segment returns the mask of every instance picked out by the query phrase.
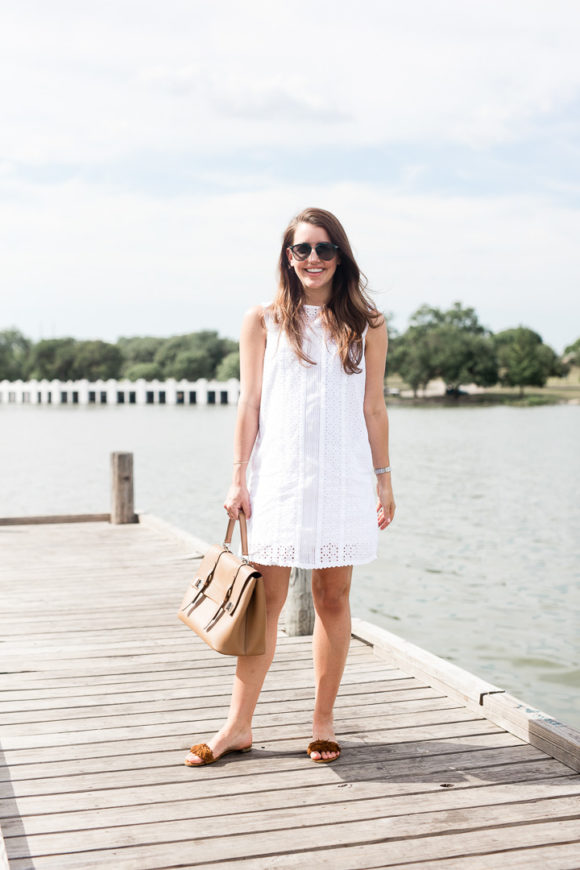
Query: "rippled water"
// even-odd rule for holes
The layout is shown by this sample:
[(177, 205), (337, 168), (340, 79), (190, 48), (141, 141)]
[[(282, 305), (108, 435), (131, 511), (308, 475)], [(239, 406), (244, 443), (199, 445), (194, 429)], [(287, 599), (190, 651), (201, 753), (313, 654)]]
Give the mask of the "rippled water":
[[(352, 599), (354, 614), (383, 626), (489, 680), (568, 723), (580, 727), (580, 655), (578, 644), (580, 621), (580, 497), (580, 406), (552, 406), (536, 408), (392, 408), (390, 412), (393, 480), (398, 508), (394, 525), (381, 535), (379, 559), (373, 565), (356, 568)], [(91, 512), (109, 510), (109, 452), (124, 449), (135, 453), (137, 508), (157, 514), (209, 541), (223, 534), (224, 516), (221, 506), (229, 480), (234, 407), (47, 407), (13, 406), (0, 408), (2, 456), (0, 516), (40, 513)]]

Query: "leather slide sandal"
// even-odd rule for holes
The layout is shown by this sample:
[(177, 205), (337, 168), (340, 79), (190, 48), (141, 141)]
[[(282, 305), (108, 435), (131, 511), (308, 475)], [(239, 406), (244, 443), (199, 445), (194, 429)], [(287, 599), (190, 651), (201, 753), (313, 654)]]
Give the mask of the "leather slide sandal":
[[(321, 753), (326, 752), (330, 752), (341, 753), (341, 747), (337, 742), (329, 740), (314, 740), (308, 745), (307, 752), (309, 758), (312, 752), (317, 752)], [(328, 759), (321, 758), (319, 759), (310, 759), (316, 763), (331, 763), (337, 760), (341, 756), (336, 754), (336, 757)]]
[(248, 752), (252, 749), (252, 745), (239, 749), (228, 749), (216, 757), (214, 756), (210, 747), (205, 743), (200, 743), (191, 747), (190, 752), (196, 755), (202, 760), (198, 763), (185, 760), (184, 765), (191, 767), (199, 767), (214, 763), (226, 755), (237, 752), (244, 753)]

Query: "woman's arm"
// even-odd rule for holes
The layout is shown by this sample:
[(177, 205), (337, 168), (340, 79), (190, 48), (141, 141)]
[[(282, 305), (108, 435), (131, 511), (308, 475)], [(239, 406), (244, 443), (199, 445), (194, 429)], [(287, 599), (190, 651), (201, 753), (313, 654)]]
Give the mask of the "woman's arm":
[[(380, 321), (375, 327), (369, 326), (366, 337), (365, 349), (366, 377), (364, 403), (364, 413), (374, 468), (389, 467), (389, 429), (388, 416), (384, 398), (384, 376), (388, 341), (385, 321), (382, 317)], [(393, 521), (395, 508), (390, 471), (377, 475), (377, 485), (378, 503), (377, 508), (379, 528), (384, 529)]]
[(242, 325), (240, 340), (240, 377), (241, 385), (234, 439), (234, 460), (232, 480), (224, 504), (229, 516), (236, 518), (241, 507), (247, 518), (251, 516), (250, 498), (246, 482), (246, 469), (258, 431), (264, 354), (266, 342), (266, 331), (262, 306), (257, 306), (246, 313)]

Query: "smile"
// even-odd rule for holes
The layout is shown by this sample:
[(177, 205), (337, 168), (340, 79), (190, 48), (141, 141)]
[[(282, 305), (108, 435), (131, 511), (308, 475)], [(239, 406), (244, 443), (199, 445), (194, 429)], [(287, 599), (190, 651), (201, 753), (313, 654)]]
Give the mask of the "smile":
[(320, 273), (324, 270), (320, 268), (321, 269), (307, 269), (306, 271), (309, 273), (313, 273), (315, 274)]

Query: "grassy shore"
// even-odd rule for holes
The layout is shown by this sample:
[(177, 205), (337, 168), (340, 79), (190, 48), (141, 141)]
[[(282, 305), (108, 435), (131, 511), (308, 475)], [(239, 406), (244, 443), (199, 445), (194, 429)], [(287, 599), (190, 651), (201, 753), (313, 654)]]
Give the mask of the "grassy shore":
[(419, 390), (419, 395), (414, 397), (408, 386), (395, 376), (389, 377), (387, 383), (387, 400), (389, 405), (418, 406), (447, 406), (451, 407), (464, 406), (509, 405), (525, 407), (554, 404), (580, 404), (580, 375), (577, 369), (566, 378), (551, 378), (544, 388), (526, 387), (522, 396), (519, 388), (511, 388), (496, 386), (488, 390), (475, 392), (462, 392), (455, 397), (428, 391), (424, 396)]

